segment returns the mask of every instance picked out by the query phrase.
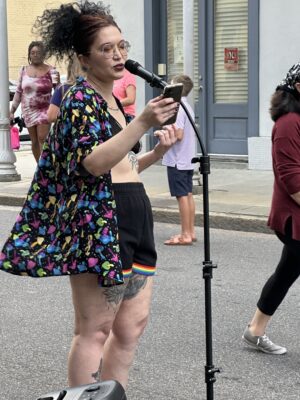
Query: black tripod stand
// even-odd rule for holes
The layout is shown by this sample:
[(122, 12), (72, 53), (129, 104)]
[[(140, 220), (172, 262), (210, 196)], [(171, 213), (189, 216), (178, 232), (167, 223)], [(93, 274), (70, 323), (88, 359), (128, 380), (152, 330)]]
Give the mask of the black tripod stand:
[[(208, 182), (208, 175), (210, 172), (210, 159), (205, 149), (196, 126), (192, 118), (182, 100), (180, 103), (192, 125), (200, 145), (202, 156), (198, 158), (193, 158), (192, 163), (200, 162), (199, 172), (203, 175), (203, 204), (204, 250), (205, 258), (203, 262), (203, 277), (205, 281), (205, 312), (206, 334), (206, 355), (205, 380), (207, 387), (207, 400), (213, 400), (213, 383), (216, 381), (215, 374), (221, 371), (219, 368), (215, 368), (213, 364), (212, 343), (212, 319), (211, 296), (211, 288), (212, 270), (217, 267), (210, 259), (210, 242), (209, 219), (209, 205)], [(141, 77), (147, 81), (152, 87), (162, 89), (168, 84), (162, 78), (144, 69), (138, 62), (131, 60), (127, 60), (124, 67), (132, 73)]]
[(202, 155), (199, 157), (192, 158), (192, 163), (199, 163), (199, 171), (202, 175), (203, 179), (203, 218), (204, 240), (203, 278), (205, 281), (205, 315), (206, 337), (206, 357), (205, 376), (205, 380), (207, 387), (207, 400), (213, 400), (214, 396), (213, 391), (213, 385), (216, 380), (215, 374), (221, 372), (219, 368), (215, 368), (213, 364), (212, 337), (212, 317), (211, 294), (211, 280), (213, 276), (213, 268), (217, 268), (217, 265), (213, 264), (210, 258), (210, 238), (209, 215), (209, 202), (208, 179), (208, 175), (210, 172), (210, 158), (205, 149), (196, 126), (184, 103), (180, 101), (180, 103), (192, 125), (200, 146)]

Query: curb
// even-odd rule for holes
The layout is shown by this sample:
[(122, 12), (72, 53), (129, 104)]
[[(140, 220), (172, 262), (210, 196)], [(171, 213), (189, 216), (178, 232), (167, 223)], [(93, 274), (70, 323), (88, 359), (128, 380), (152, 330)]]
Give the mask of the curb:
[[(235, 214), (230, 214), (210, 212), (209, 221), (211, 228), (229, 230), (249, 232), (272, 234), (273, 232), (267, 225), (267, 219), (266, 217)], [(164, 208), (156, 207), (152, 207), (153, 217), (154, 221), (157, 222), (175, 224), (180, 224), (180, 217), (177, 209)], [(18, 196), (0, 195), (0, 205), (5, 206), (12, 206), (21, 207), (25, 200), (26, 196)], [(196, 213), (195, 224), (198, 226), (203, 227), (203, 217), (202, 213)]]
[(26, 198), (25, 196), (9, 195), (0, 195), (0, 205), (5, 206), (12, 206), (19, 207), (23, 206), (23, 204)]
[[(270, 234), (273, 234), (273, 232), (267, 225), (267, 217), (234, 214), (230, 214), (210, 212), (209, 221), (210, 227), (215, 229), (219, 229), (239, 231)], [(155, 222), (159, 222), (175, 224), (180, 224), (179, 212), (177, 210), (165, 209), (154, 207), (152, 209), (153, 213), (153, 217)], [(197, 227), (198, 226), (203, 227), (203, 215), (200, 213), (196, 213), (195, 223)]]

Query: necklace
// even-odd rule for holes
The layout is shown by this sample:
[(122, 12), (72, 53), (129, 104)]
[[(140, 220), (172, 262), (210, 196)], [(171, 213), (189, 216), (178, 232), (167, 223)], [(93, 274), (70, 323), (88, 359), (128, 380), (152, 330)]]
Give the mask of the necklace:
[[(114, 112), (120, 111), (119, 107), (113, 107), (109, 105), (108, 101), (104, 99), (105, 100), (107, 104), (107, 108), (112, 111), (116, 111)], [(96, 82), (94, 82), (90, 77), (88, 80), (93, 88), (98, 92), (100, 93), (98, 89), (97, 90), (97, 86), (98, 86)]]
[(118, 107), (116, 108), (109, 106), (107, 102), (107, 108), (113, 111), (120, 111), (120, 109)]

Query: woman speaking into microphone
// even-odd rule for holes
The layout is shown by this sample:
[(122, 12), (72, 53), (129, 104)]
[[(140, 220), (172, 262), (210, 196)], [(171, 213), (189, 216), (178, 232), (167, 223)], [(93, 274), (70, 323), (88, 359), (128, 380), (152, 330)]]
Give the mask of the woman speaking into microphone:
[(69, 276), (75, 313), (74, 335), (69, 356), (69, 386), (76, 386), (102, 380), (115, 379), (126, 388), (130, 368), (139, 338), (143, 332), (148, 319), (156, 261), (151, 206), (139, 177), (139, 173), (161, 158), (166, 151), (177, 141), (174, 126), (167, 126), (156, 132), (159, 141), (153, 150), (137, 157), (130, 149), (152, 126), (163, 126), (164, 122), (176, 113), (178, 105), (173, 99), (160, 96), (150, 101), (141, 113), (132, 121), (123, 111), (121, 104), (112, 93), (114, 80), (122, 78), (129, 46), (116, 22), (102, 2), (85, 2), (64, 4), (56, 9), (47, 9), (36, 21), (35, 28), (44, 42), (47, 56), (56, 56), (59, 61), (76, 53), (87, 78), (79, 78), (66, 94), (61, 103), (59, 116), (44, 146), (27, 199), (9, 238), (3, 248), (0, 259), (0, 269), (10, 273), (35, 277)]

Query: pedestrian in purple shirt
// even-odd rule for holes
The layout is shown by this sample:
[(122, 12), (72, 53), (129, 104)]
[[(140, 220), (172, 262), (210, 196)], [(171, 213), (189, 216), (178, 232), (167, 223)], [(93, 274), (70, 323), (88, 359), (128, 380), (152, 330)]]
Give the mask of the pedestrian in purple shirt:
[(69, 88), (75, 84), (76, 80), (79, 76), (85, 76), (85, 74), (76, 55), (73, 55), (69, 60), (67, 71), (67, 79), (66, 83), (57, 86), (51, 98), (49, 107), (47, 111), (47, 117), (49, 123), (54, 123), (59, 115), (59, 111), (62, 100)]
[(265, 353), (278, 355), (287, 353), (286, 348), (273, 343), (264, 332), (272, 316), (285, 297), (289, 289), (299, 276), (300, 272), (300, 62), (291, 67), (285, 78), (277, 88), (271, 99), (270, 115), (274, 123), (272, 134), (272, 151), (274, 182), (272, 202), (268, 225), (272, 228), (283, 245), (281, 258), (275, 271), (265, 284), (261, 293), (254, 316), (245, 330), (242, 338), (249, 346)]
[[(164, 242), (165, 245), (190, 245), (196, 240), (194, 223), (195, 221), (195, 205), (192, 191), (193, 183), (192, 181), (194, 169), (191, 159), (195, 156), (196, 148), (195, 135), (191, 124), (183, 108), (180, 106), (176, 122), (178, 142), (165, 153), (162, 162), (163, 165), (167, 166), (168, 179), (171, 196), (176, 197), (178, 203), (181, 222), (181, 233), (174, 236)], [(172, 83), (183, 83), (183, 95), (182, 100), (194, 120), (194, 111), (187, 101), (187, 97), (193, 87), (193, 83), (190, 77), (184, 74), (175, 76), (172, 80)]]

